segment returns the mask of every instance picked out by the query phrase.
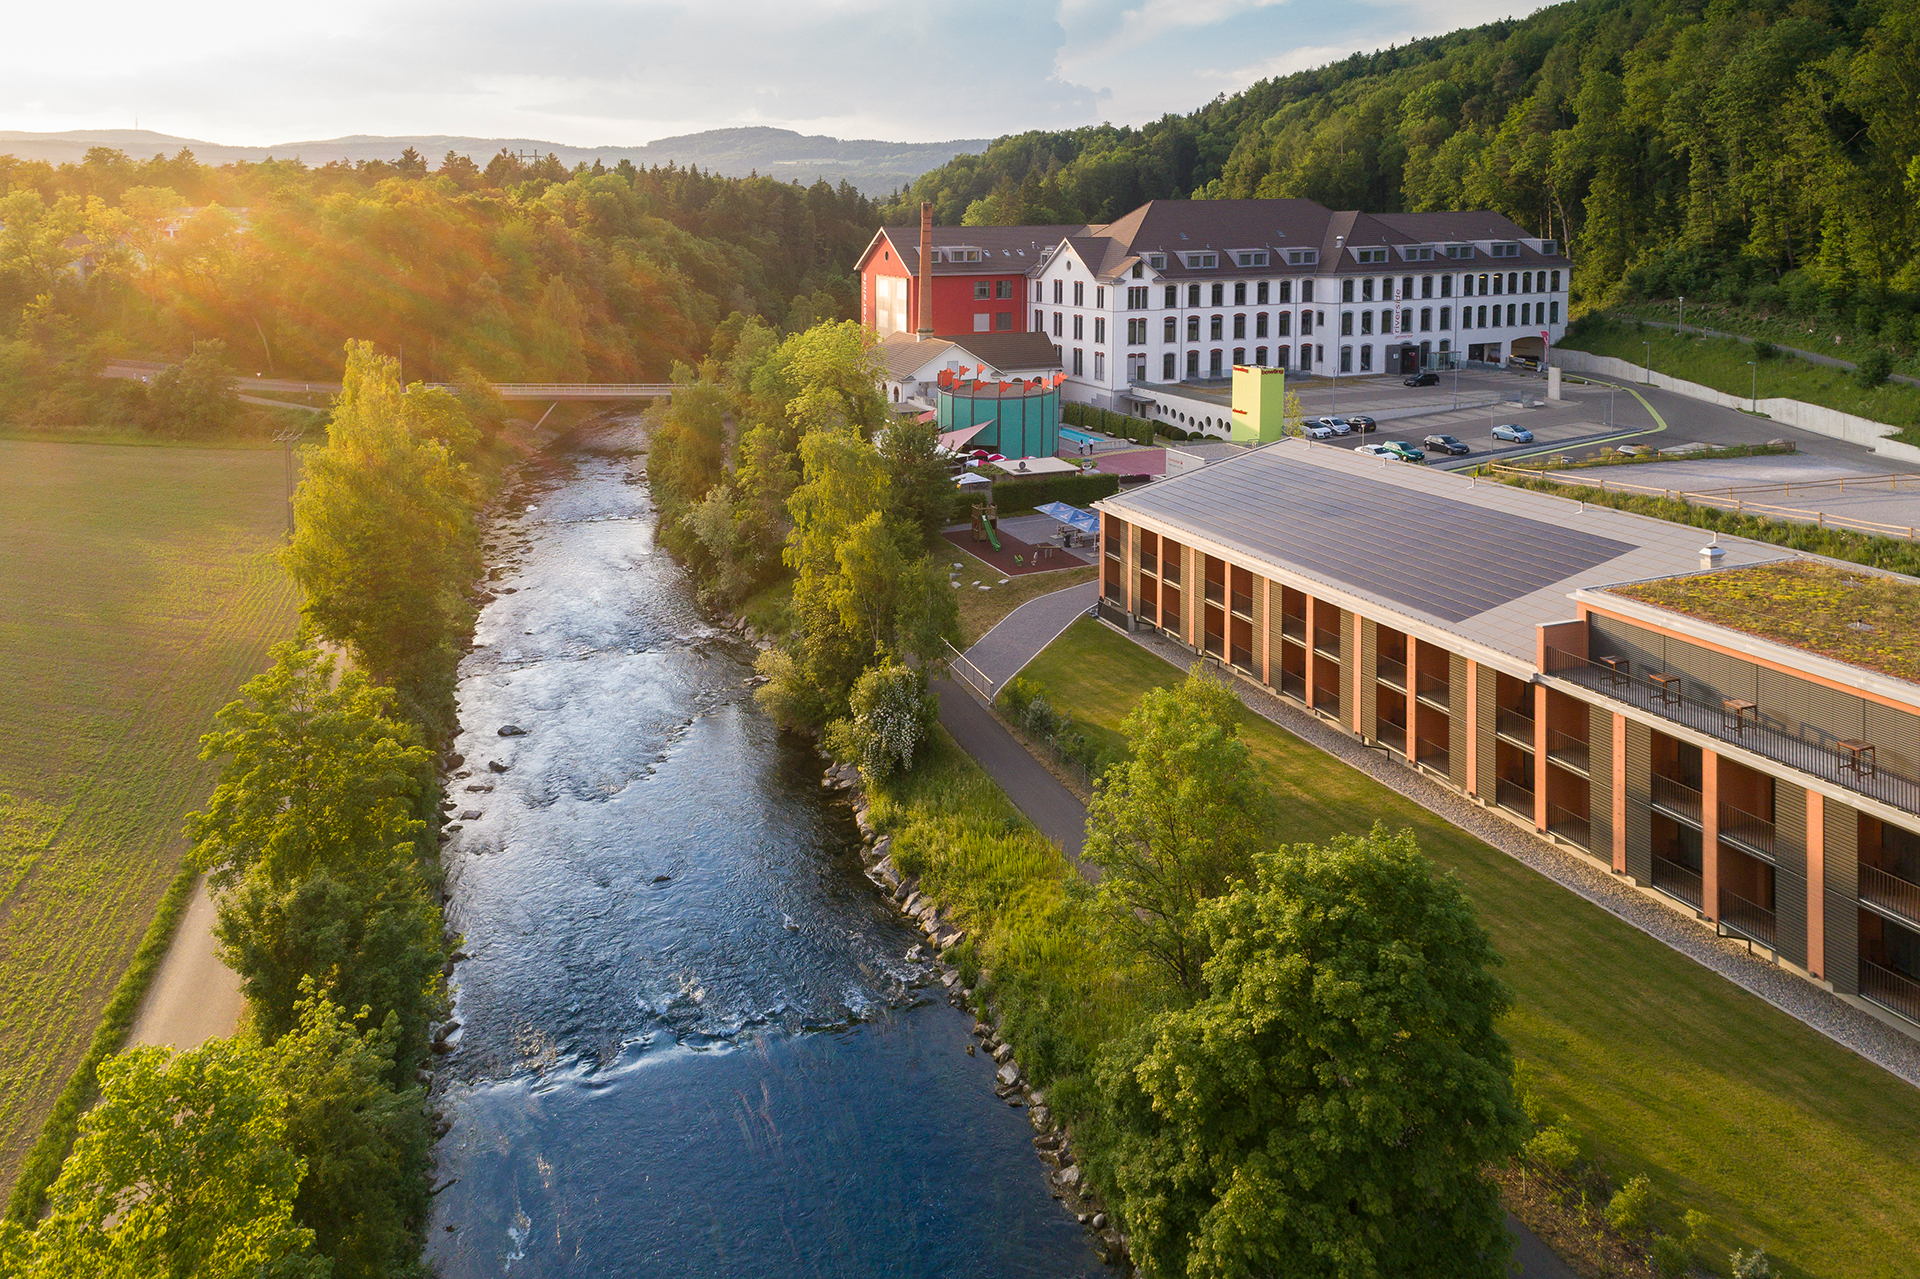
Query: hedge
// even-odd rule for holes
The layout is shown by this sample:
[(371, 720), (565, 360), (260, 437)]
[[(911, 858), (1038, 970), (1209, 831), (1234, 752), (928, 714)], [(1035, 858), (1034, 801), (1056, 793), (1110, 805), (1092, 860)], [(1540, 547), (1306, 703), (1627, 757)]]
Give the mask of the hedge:
[(1077, 402), (1063, 402), (1061, 411), (1063, 420), (1066, 424), (1080, 428), (1099, 431), (1143, 445), (1150, 445), (1154, 431), (1153, 424), (1148, 420)]
[(1084, 505), (1119, 492), (1119, 476), (1105, 473), (1088, 474), (1053, 474), (1014, 479), (1000, 479), (994, 485), (994, 499), (997, 506), (1009, 510), (1022, 509), (1057, 501), (1075, 505)]

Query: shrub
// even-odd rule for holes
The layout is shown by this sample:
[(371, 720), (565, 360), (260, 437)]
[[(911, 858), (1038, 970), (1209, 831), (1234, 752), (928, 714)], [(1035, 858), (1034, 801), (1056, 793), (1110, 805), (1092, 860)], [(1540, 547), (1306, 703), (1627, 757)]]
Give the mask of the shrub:
[(1874, 347), (1858, 363), (1855, 374), (1856, 381), (1863, 389), (1873, 389), (1885, 383), (1892, 371), (1893, 363), (1890, 353), (1884, 347)]
[(1030, 702), (1042, 694), (1041, 685), (1024, 677), (1016, 676), (1005, 685), (999, 695), (1000, 702), (1016, 722), (1023, 718)]
[(1690, 1268), (1691, 1254), (1686, 1244), (1672, 1236), (1662, 1233), (1654, 1236), (1649, 1249), (1649, 1257), (1653, 1273), (1663, 1279), (1682, 1279)]
[(1733, 1279), (1776, 1279), (1776, 1272), (1771, 1262), (1766, 1256), (1764, 1248), (1756, 1248), (1750, 1253), (1737, 1249), (1731, 1256), (1729, 1262)]
[(1060, 719), (1044, 696), (1034, 695), (1020, 716), (1020, 725), (1025, 732), (1036, 738), (1047, 738), (1052, 736), (1060, 725)]
[(828, 745), (835, 755), (854, 758), (867, 778), (882, 778), (895, 769), (910, 771), (919, 746), (926, 740), (937, 717), (937, 707), (924, 674), (889, 659), (863, 673), (855, 682), (848, 699), (853, 719), (834, 722), (828, 729)]
[(1605, 1210), (1605, 1217), (1610, 1226), (1623, 1234), (1637, 1234), (1645, 1226), (1654, 1201), (1654, 1188), (1645, 1173), (1634, 1177), (1614, 1193)]
[(1778, 349), (1772, 341), (1758, 340), (1753, 343), (1752, 350), (1756, 360), (1764, 361), (1776, 358), (1779, 353)]
[(1524, 1157), (1529, 1163), (1555, 1174), (1565, 1174), (1580, 1158), (1579, 1147), (1572, 1133), (1562, 1125), (1557, 1123), (1540, 1131), (1527, 1141), (1523, 1149)]

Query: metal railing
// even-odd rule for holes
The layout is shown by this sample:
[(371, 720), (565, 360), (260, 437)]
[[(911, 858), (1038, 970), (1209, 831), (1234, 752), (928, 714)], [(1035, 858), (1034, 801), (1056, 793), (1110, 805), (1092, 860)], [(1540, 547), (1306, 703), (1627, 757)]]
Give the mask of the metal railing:
[(1342, 703), (1339, 693), (1321, 686), (1316, 686), (1314, 694), (1314, 709), (1336, 719), (1342, 718)]
[(1773, 949), (1776, 945), (1776, 920), (1774, 911), (1744, 898), (1723, 887), (1719, 893), (1719, 923), (1724, 930)]
[(1915, 927), (1920, 929), (1920, 884), (1915, 884), (1875, 866), (1863, 862), (1858, 866), (1859, 878), (1859, 897), (1862, 902), (1894, 914)]
[(1405, 725), (1382, 719), (1377, 722), (1376, 731), (1377, 740), (1393, 749), (1397, 754), (1405, 754), (1407, 739)]
[(1496, 708), (1496, 736), (1529, 751), (1534, 749), (1536, 738), (1536, 721), (1532, 716), (1521, 711), (1509, 708)]
[(1223, 605), (1225, 601), (1225, 588), (1223, 583), (1207, 580), (1204, 586), (1204, 598), (1207, 603), (1217, 605)]
[(1339, 632), (1316, 627), (1314, 631), (1313, 646), (1315, 652), (1334, 661), (1340, 660), (1341, 641)]
[(1180, 560), (1177, 556), (1164, 561), (1162, 567), (1160, 576), (1163, 583), (1178, 587), (1182, 581), (1182, 570)]
[(1582, 776), (1590, 776), (1590, 747), (1587, 741), (1558, 730), (1549, 728), (1548, 733), (1547, 750), (1549, 762)]
[(1912, 1021), (1920, 1022), (1920, 984), (1899, 973), (1864, 958), (1858, 960), (1859, 993), (1863, 997)]
[(1224, 657), (1225, 644), (1223, 635), (1215, 632), (1204, 632), (1203, 637), (1203, 652), (1216, 657)]
[(1450, 698), (1451, 692), (1451, 681), (1422, 672), (1416, 672), (1416, 696), (1418, 700), (1443, 711), (1451, 712)]
[(1495, 802), (1499, 806), (1524, 817), (1531, 822), (1536, 815), (1535, 792), (1531, 789), (1503, 778), (1496, 779)]
[(1700, 873), (1656, 854), (1651, 858), (1653, 885), (1656, 889), (1687, 904), (1696, 910), (1701, 909), (1703, 901), (1703, 885)]
[(1231, 645), (1229, 649), (1229, 660), (1231, 665), (1245, 671), (1254, 672), (1253, 654), (1249, 648), (1236, 645)]
[(1775, 824), (1723, 802), (1718, 805), (1718, 835), (1720, 839), (1743, 851), (1770, 863), (1775, 860), (1776, 838)]
[(1139, 563), (1140, 571), (1147, 573), (1158, 573), (1158, 559), (1155, 554), (1143, 551), (1139, 557)]
[(1278, 687), (1282, 693), (1294, 698), (1304, 703), (1306, 694), (1305, 678), (1300, 674), (1282, 670)]
[(1417, 763), (1444, 774), (1450, 772), (1450, 752), (1447, 746), (1422, 738), (1415, 737), (1415, 758)]
[(1160, 623), (1162, 629), (1173, 633), (1178, 637), (1182, 634), (1181, 615), (1177, 607), (1163, 608)]
[(1591, 850), (1591, 827), (1590, 818), (1549, 801), (1548, 810), (1548, 831), (1554, 835), (1575, 844), (1582, 849)]
[(1376, 660), (1376, 680), (1403, 694), (1407, 691), (1407, 671), (1404, 662), (1383, 657)]
[(1698, 827), (1703, 827), (1703, 799), (1702, 792), (1675, 779), (1656, 774), (1651, 777), (1651, 807), (1656, 811)]
[(1306, 621), (1303, 616), (1291, 614), (1283, 614), (1280, 627), (1283, 637), (1304, 644), (1306, 632)]
[(1235, 591), (1230, 593), (1230, 611), (1248, 620), (1252, 619), (1253, 600), (1251, 594)]
[(1724, 703), (1709, 703), (1670, 689), (1654, 688), (1644, 676), (1629, 673), (1625, 661), (1616, 669), (1549, 647), (1547, 655), (1547, 673), (1683, 725), (1705, 735), (1920, 816), (1920, 782), (1882, 767), (1858, 768), (1829, 741), (1809, 741), (1770, 724), (1747, 722), (1739, 732), (1729, 726)]

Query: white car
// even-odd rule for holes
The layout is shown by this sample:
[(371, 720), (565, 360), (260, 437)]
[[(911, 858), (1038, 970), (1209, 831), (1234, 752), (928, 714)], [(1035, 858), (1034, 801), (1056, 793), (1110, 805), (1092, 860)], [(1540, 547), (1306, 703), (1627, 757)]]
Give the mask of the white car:
[(1304, 434), (1311, 440), (1320, 441), (1333, 438), (1335, 431), (1330, 427), (1321, 425), (1317, 422), (1310, 422), (1304, 426)]
[(1311, 424), (1328, 429), (1333, 435), (1343, 436), (1351, 433), (1351, 427), (1344, 418), (1325, 416), (1312, 420)]
[(1397, 451), (1382, 444), (1367, 443), (1356, 446), (1353, 451), (1363, 455), (1396, 459), (1400, 456)]

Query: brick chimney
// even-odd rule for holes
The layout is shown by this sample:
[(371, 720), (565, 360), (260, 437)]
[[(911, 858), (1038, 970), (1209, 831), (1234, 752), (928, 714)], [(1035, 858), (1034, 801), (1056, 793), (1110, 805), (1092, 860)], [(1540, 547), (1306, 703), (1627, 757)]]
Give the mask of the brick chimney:
[(921, 208), (921, 221), (919, 247), (919, 318), (917, 334), (919, 339), (926, 340), (934, 337), (932, 301), (932, 264), (933, 256), (932, 233), (932, 207), (930, 202), (923, 201)]

